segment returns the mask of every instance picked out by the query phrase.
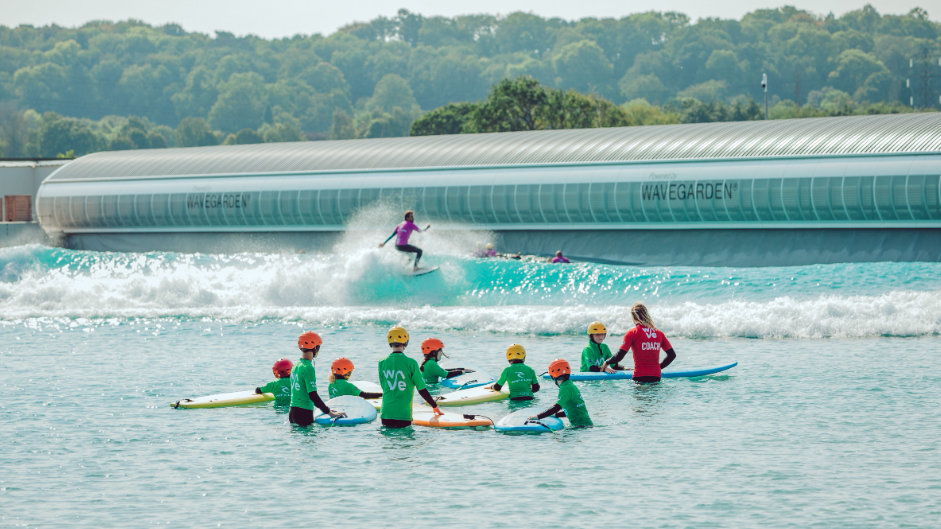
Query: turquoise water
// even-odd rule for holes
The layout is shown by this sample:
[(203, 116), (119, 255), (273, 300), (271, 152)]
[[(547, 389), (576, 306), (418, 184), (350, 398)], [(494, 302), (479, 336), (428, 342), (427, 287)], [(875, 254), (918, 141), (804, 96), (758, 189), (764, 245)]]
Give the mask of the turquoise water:
[[(940, 403), (941, 263), (873, 263), (781, 268), (638, 268), (585, 264), (569, 266), (465, 259), (458, 250), (426, 258), (442, 270), (424, 278), (402, 278), (395, 253), (357, 247), (310, 255), (284, 254), (197, 255), (87, 253), (25, 245), (0, 252), (0, 526), (395, 526), (480, 525), (484, 526), (843, 527), (933, 527), (941, 515)], [(214, 410), (173, 410), (168, 405), (179, 398), (252, 388), (271, 379), (270, 365), (280, 357), (296, 358), (296, 337), (302, 329), (318, 330), (326, 342), (316, 366), (324, 389), (330, 360), (345, 355), (358, 366), (352, 379), (377, 381), (375, 362), (387, 353), (383, 332), (391, 323), (405, 323), (416, 342), (433, 335), (443, 339), (453, 367), (469, 362), (496, 374), (506, 365), (502, 351), (513, 341), (524, 344), (538, 373), (556, 356), (577, 362), (586, 323), (601, 318), (616, 335), (628, 329), (630, 303), (643, 299), (679, 353), (675, 366), (692, 368), (739, 362), (728, 374), (641, 386), (626, 381), (579, 384), (596, 428), (535, 436), (508, 436), (489, 431), (447, 431), (419, 428), (389, 433), (375, 424), (352, 428), (291, 430), (285, 413), (268, 405)], [(505, 401), (466, 409), (496, 419), (514, 410)], [(543, 409), (552, 403), (555, 388), (548, 381), (532, 406)]]

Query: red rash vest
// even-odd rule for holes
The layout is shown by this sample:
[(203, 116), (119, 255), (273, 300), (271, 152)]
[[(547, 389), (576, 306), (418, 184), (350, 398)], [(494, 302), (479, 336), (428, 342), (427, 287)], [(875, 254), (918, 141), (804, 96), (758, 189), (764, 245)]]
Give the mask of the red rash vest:
[(646, 327), (638, 324), (625, 334), (621, 349), (632, 351), (635, 368), (632, 377), (654, 376), (661, 377), (659, 353), (661, 349), (666, 350), (672, 348), (671, 344), (660, 330)]

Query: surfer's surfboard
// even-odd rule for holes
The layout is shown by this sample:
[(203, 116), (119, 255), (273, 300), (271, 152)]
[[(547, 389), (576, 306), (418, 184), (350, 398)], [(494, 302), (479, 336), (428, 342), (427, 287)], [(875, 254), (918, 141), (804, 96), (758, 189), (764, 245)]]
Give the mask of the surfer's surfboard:
[(543, 433), (561, 430), (564, 426), (563, 422), (558, 418), (552, 416), (537, 420), (530, 420), (529, 417), (536, 415), (541, 411), (534, 408), (526, 408), (518, 411), (504, 417), (498, 421), (494, 427), (496, 431), (507, 433)]
[(487, 386), (481, 386), (457, 391), (436, 397), (436, 401), (439, 406), (453, 407), (454, 406), (462, 406), (481, 403), (501, 400), (509, 398), (509, 389), (508, 385), (503, 387), (500, 391), (496, 391), (489, 385)]
[(270, 393), (256, 394), (253, 389), (244, 391), (184, 399), (171, 403), (171, 407), (176, 408), (190, 409), (213, 408), (237, 406), (269, 402), (274, 400), (274, 395)]
[(490, 384), (496, 381), (496, 378), (488, 372), (476, 366), (469, 365), (462, 366), (467, 369), (471, 369), (475, 372), (469, 373), (465, 373), (451, 378), (443, 379), (439, 382), (442, 386), (453, 389), (467, 389)]
[(489, 428), (493, 424), (491, 420), (478, 416), (466, 416), (462, 414), (454, 413), (445, 413), (439, 416), (435, 416), (432, 410), (424, 407), (414, 410), (412, 424), (414, 425), (437, 428), (459, 429), (466, 428)]
[[(366, 381), (353, 381), (352, 384), (362, 391), (370, 393), (384, 393), (378, 384)], [(376, 410), (381, 409), (382, 401), (381, 397), (376, 399), (365, 399), (366, 401), (373, 405)]]
[(404, 275), (409, 276), (418, 276), (428, 274), (435, 271), (439, 269), (439, 265), (427, 268), (420, 268), (416, 271), (409, 270), (404, 273)]
[(368, 423), (374, 421), (377, 417), (377, 412), (375, 407), (364, 399), (350, 395), (344, 395), (326, 401), (325, 404), (333, 410), (346, 413), (346, 417), (339, 418), (335, 419), (321, 412), (315, 416), (315, 423), (324, 426), (351, 426)]
[[(690, 369), (667, 369), (662, 371), (661, 378), (671, 378), (696, 377), (714, 374), (730, 369), (736, 366), (738, 362), (736, 362), (722, 366), (708, 368)], [(618, 379), (631, 379), (634, 371), (620, 371), (613, 373), (589, 372), (572, 373), (569, 380), (576, 381), (611, 380)], [(542, 375), (546, 379), (551, 379), (550, 375)]]

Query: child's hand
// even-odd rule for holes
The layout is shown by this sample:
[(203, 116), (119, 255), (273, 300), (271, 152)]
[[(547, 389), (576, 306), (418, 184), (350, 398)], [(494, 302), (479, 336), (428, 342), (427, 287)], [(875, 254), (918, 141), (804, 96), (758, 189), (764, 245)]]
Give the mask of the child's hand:
[(439, 416), (444, 415), (444, 414), (436, 405), (433, 409), (433, 411), (434, 415)]
[(466, 373), (472, 373), (476, 371), (472, 369), (471, 369), (463, 369), (463, 372)]
[(534, 415), (535, 416), (529, 416), (527, 420), (533, 421), (537, 421), (539, 420), (538, 417)]
[(343, 412), (338, 412), (334, 410), (331, 409), (329, 413), (328, 414), (332, 417), (337, 419), (339, 418), (343, 418), (347, 416), (347, 414)]
[(614, 369), (609, 366), (605, 368), (604, 372), (607, 373), (612, 374), (616, 372)]

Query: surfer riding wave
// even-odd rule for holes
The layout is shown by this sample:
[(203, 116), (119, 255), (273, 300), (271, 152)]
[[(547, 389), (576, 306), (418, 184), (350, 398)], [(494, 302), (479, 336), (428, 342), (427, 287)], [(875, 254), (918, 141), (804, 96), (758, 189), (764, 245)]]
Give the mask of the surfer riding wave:
[[(421, 249), (408, 243), (411, 232), (416, 231), (420, 233), (423, 231), (414, 222), (414, 211), (409, 210), (404, 213), (404, 221), (397, 226), (389, 237), (382, 243), (378, 246), (381, 248), (390, 240), (394, 237), (396, 237), (395, 249), (404, 253), (415, 253), (416, 255), (412, 271), (416, 272), (420, 269), (418, 265), (420, 259), (423, 253)], [(430, 229), (431, 225), (429, 223), (424, 230)]]

